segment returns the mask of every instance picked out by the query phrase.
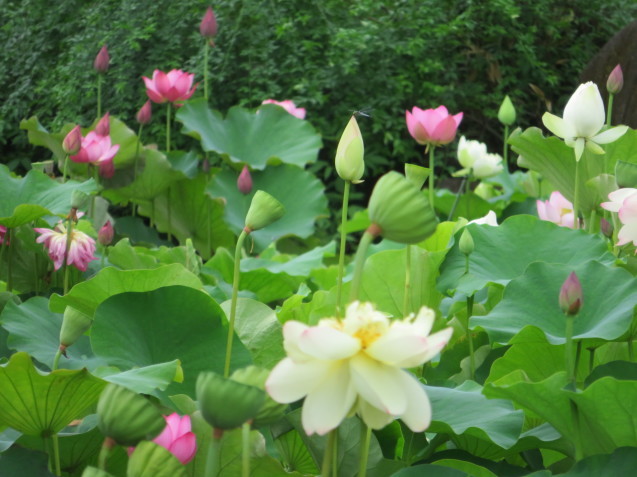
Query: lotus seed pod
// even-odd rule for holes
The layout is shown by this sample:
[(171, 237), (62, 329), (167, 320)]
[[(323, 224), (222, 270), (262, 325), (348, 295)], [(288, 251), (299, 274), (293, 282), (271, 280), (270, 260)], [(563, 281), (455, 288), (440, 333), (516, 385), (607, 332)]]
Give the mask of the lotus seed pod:
[(221, 376), (213, 372), (201, 372), (198, 377), (196, 385), (196, 392), (200, 410), (204, 418), (213, 428), (227, 430), (234, 429), (255, 418), (264, 402), (266, 392), (253, 386), (244, 384)]
[(60, 332), (60, 344), (65, 348), (69, 347), (77, 341), (90, 327), (93, 321), (89, 316), (70, 306), (67, 306), (64, 312), (63, 320)]
[(258, 190), (253, 197), (245, 221), (245, 229), (249, 232), (255, 231), (263, 228), (280, 219), (284, 215), (285, 210), (282, 204), (276, 199), (264, 191)]
[(381, 177), (376, 184), (372, 192), (368, 208), (370, 221), (381, 229), (381, 234), (384, 238), (401, 243), (411, 244), (420, 242), (433, 234), (437, 226), (437, 219), (425, 195), (418, 190), (415, 185), (399, 173), (392, 171)]
[(97, 407), (98, 426), (103, 434), (123, 446), (136, 446), (141, 440), (150, 440), (157, 436), (164, 429), (166, 422), (160, 411), (152, 403), (142, 396), (124, 387), (111, 383), (105, 387), (100, 396)]
[(340, 178), (351, 183), (360, 183), (365, 168), (364, 159), (364, 145), (361, 132), (357, 123), (356, 117), (353, 115), (350, 119), (341, 137), (337, 148), (335, 160), (335, 167)]
[(508, 95), (506, 95), (499, 109), (498, 114), (498, 118), (501, 123), (507, 126), (510, 126), (514, 124), (516, 117), (516, 112), (512, 102)]
[[(287, 408), (287, 404), (281, 404), (275, 401), (266, 393), (264, 402), (253, 421), (253, 427), (259, 427), (273, 423), (280, 419)], [(231, 379), (238, 382), (252, 386), (265, 391), (265, 384), (270, 372), (266, 369), (255, 366), (250, 366), (237, 370), (231, 375)]]

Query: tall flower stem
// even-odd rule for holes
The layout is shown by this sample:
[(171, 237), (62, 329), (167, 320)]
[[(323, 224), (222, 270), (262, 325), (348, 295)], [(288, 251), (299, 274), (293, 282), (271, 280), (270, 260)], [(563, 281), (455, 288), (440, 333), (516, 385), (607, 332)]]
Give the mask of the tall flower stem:
[(8, 239), (7, 274), (7, 280), (6, 291), (13, 291), (13, 278), (12, 274), (13, 264), (13, 251), (15, 247), (14, 243), (15, 239), (14, 234), (14, 228), (7, 228), (7, 232), (5, 235), (5, 242), (8, 235)]
[(134, 166), (134, 180), (136, 180), (137, 179), (138, 169), (139, 151), (140, 152), (141, 141), (143, 129), (143, 124), (140, 124), (137, 137), (136, 151), (135, 155)]
[(474, 345), (472, 335), (469, 326), (469, 320), (472, 315), (473, 309), (474, 299), (474, 295), (472, 295), (467, 297), (466, 301), (467, 313), (467, 323), (466, 330), (467, 340), (469, 345), (470, 359), (470, 379), (475, 381), (475, 371), (476, 369), (475, 362)]
[(364, 233), (359, 243), (355, 258), (354, 267), (354, 273), (350, 290), (350, 301), (356, 301), (358, 298), (364, 265), (366, 258), (367, 249), (376, 235), (380, 233), (378, 226), (372, 224)]
[(510, 167), (508, 161), (508, 145), (507, 141), (509, 136), (509, 127), (508, 125), (504, 125), (503, 138), (503, 159), (504, 165), (506, 168), (507, 172), (510, 172)]
[(359, 470), (358, 477), (365, 477), (366, 473), (368, 460), (369, 450), (371, 438), (371, 429), (363, 423), (361, 423), (362, 427), (361, 432), (361, 438), (360, 442), (361, 450), (359, 465)]
[(60, 348), (58, 348), (57, 352), (56, 352), (52, 366), (52, 371), (53, 371), (57, 370), (59, 366), (59, 362), (62, 355), (62, 349)]
[(209, 39), (206, 38), (204, 48), (204, 96), (207, 103), (209, 99), (209, 73), (208, 68), (209, 46)]
[(55, 468), (55, 476), (61, 476), (60, 455), (58, 433), (52, 435), (51, 440), (52, 438), (53, 450), (53, 456)]
[(116, 444), (114, 440), (110, 437), (106, 437), (103, 442), (98, 458), (98, 468), (102, 470), (106, 470), (106, 463), (111, 450)]
[(333, 459), (334, 449), (334, 445), (338, 431), (338, 427), (329, 432), (321, 467), (321, 477), (331, 477)]
[(575, 387), (576, 383), (576, 375), (573, 345), (573, 328), (575, 317), (577, 315), (565, 315), (566, 319), (565, 335), (566, 339), (565, 350), (565, 358), (567, 375), (569, 383), (572, 383)]
[(611, 125), (612, 111), (613, 107), (614, 95), (615, 94), (609, 93), (608, 102), (607, 114), (606, 119), (606, 125), (610, 127)]
[(406, 317), (410, 312), (411, 308), (410, 304), (411, 286), (411, 256), (412, 246), (409, 244), (407, 244), (405, 253), (406, 257), (405, 270), (405, 280), (403, 302), (403, 316)]
[(229, 322), (224, 371), (224, 377), (228, 377), (230, 372), (231, 356), (234, 331), (239, 283), (240, 271), (240, 260), (244, 241), (248, 234), (245, 229), (239, 234), (235, 250), (234, 265), (233, 284)]
[[(171, 103), (167, 103), (166, 128), (166, 154), (170, 153), (171, 141)], [(170, 185), (167, 192), (167, 230), (168, 240), (171, 241), (172, 240), (171, 229), (171, 210)]]
[(429, 166), (430, 170), (429, 181), (429, 201), (432, 208), (435, 212), (434, 202), (435, 194), (435, 183), (434, 185), (435, 177), (435, 161), (434, 152), (435, 148), (432, 144), (429, 147)]
[(464, 193), (465, 197), (465, 203), (466, 219), (470, 221), (470, 199), (469, 195), (470, 189), (471, 176), (471, 172), (470, 172), (465, 183), (465, 189)]
[(345, 225), (347, 220), (349, 196), (351, 185), (349, 181), (345, 181), (343, 196), (341, 220), (340, 242), (338, 272), (337, 289), (337, 297), (336, 301), (337, 307), (337, 315), (338, 317), (342, 316), (342, 286), (344, 271), (344, 264), (346, 244), (346, 236)]
[(242, 477), (250, 477), (250, 422), (247, 422), (242, 425)]
[(205, 470), (204, 477), (216, 477), (220, 469), (220, 458), (221, 440), (223, 436), (223, 430), (218, 429), (214, 429), (212, 438), (210, 441), (207, 457)]
[(66, 182), (66, 180), (68, 170), (69, 156), (67, 153), (65, 156), (63, 168), (62, 184)]
[(68, 262), (68, 258), (71, 245), (72, 237), (73, 222), (74, 210), (69, 215), (67, 226), (67, 231), (65, 252), (64, 259), (64, 294), (67, 294), (69, 290), (69, 277), (70, 267)]
[(97, 79), (97, 118), (99, 118), (102, 116), (101, 111), (102, 110), (101, 105), (101, 100), (102, 78), (102, 74), (98, 72)]
[(579, 189), (578, 185), (579, 181), (580, 165), (580, 161), (576, 159), (575, 168), (574, 196), (573, 208), (574, 216), (574, 228), (579, 230)]

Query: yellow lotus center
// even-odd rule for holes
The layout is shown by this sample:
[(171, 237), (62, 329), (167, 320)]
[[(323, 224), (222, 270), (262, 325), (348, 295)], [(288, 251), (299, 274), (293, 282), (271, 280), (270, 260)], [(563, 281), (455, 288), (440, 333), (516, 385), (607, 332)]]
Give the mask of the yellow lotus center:
[(363, 349), (367, 348), (369, 346), (380, 337), (384, 332), (387, 326), (383, 323), (370, 323), (360, 328), (352, 335), (357, 338), (360, 342)]
[(562, 208), (560, 214), (562, 216), (566, 215), (567, 214), (572, 213), (572, 209)]

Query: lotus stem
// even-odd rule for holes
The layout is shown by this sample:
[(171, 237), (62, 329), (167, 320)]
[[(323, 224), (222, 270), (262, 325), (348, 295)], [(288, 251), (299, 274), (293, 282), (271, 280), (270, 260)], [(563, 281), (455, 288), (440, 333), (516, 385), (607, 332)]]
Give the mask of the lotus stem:
[(338, 427), (329, 432), (321, 467), (321, 477), (331, 477), (334, 451), (334, 445), (338, 431)]
[(407, 243), (405, 253), (406, 258), (405, 271), (405, 279), (403, 303), (403, 317), (408, 316), (411, 310), (410, 298), (411, 292), (411, 256), (412, 246)]
[(204, 48), (204, 96), (207, 103), (209, 99), (209, 73), (208, 68), (209, 46), (209, 41), (206, 37)]
[(12, 274), (13, 264), (13, 251), (15, 247), (14, 243), (15, 239), (14, 228), (7, 228), (7, 232), (5, 235), (5, 243), (7, 240), (7, 235), (9, 236), (8, 239), (7, 273), (7, 283), (6, 287), (7, 291), (13, 291), (13, 278)]
[(166, 153), (170, 152), (171, 142), (171, 103), (167, 103), (166, 125)]
[(359, 466), (359, 470), (358, 477), (365, 477), (366, 473), (368, 460), (369, 450), (371, 438), (371, 428), (361, 422), (362, 427), (361, 432), (361, 438), (360, 442), (361, 448), (361, 452)]
[(110, 437), (106, 437), (103, 442), (98, 458), (98, 468), (102, 470), (106, 470), (106, 463), (111, 450), (116, 444), (114, 440)]
[(337, 304), (337, 317), (342, 316), (342, 286), (344, 271), (344, 266), (346, 243), (346, 235), (345, 226), (348, 215), (348, 206), (350, 189), (351, 185), (349, 181), (345, 181), (343, 196), (341, 220), (340, 241), (339, 257), (336, 304)]
[(378, 225), (372, 224), (364, 233), (360, 241), (355, 258), (354, 273), (350, 290), (350, 302), (358, 299), (363, 270), (366, 257), (367, 250), (374, 237), (381, 233)]
[(55, 473), (56, 476), (61, 476), (60, 456), (58, 435), (57, 433), (52, 435), (53, 453)]
[(221, 440), (223, 436), (223, 430), (214, 428), (213, 431), (213, 435), (209, 445), (204, 476), (207, 477), (217, 477), (220, 467), (220, 456)]
[(70, 267), (68, 262), (68, 258), (72, 239), (73, 219), (74, 211), (69, 216), (67, 224), (67, 232), (65, 248), (64, 263), (64, 295), (68, 294), (69, 288), (69, 271)]
[(576, 383), (575, 366), (573, 343), (573, 330), (574, 320), (576, 315), (566, 315), (566, 322), (565, 335), (566, 339), (565, 350), (566, 355), (565, 356), (566, 370), (569, 383), (572, 383), (575, 387)]
[(240, 261), (243, 244), (248, 234), (244, 229), (238, 238), (235, 250), (234, 265), (233, 284), (229, 322), (224, 371), (224, 377), (229, 377), (230, 371), (231, 357), (236, 311), (240, 273)]
[(62, 353), (62, 348), (58, 348), (57, 352), (56, 352), (52, 366), (52, 371), (54, 371), (58, 369), (59, 363)]
[(475, 381), (475, 369), (476, 371), (475, 360), (474, 345), (472, 335), (469, 326), (469, 320), (472, 315), (473, 309), (474, 299), (474, 295), (472, 295), (467, 297), (466, 301), (467, 313), (467, 319), (466, 332), (467, 340), (469, 345), (470, 359), (470, 379)]
[(70, 158), (68, 154), (66, 154), (65, 157), (64, 161), (63, 170), (62, 183), (65, 183), (66, 181), (67, 174), (68, 170), (68, 163)]
[(574, 228), (579, 230), (579, 189), (578, 185), (579, 181), (580, 165), (580, 161), (576, 159), (575, 167), (574, 198), (573, 206), (574, 218)]
[(101, 112), (102, 108), (101, 107), (101, 100), (102, 78), (102, 74), (98, 73), (97, 78), (97, 118), (99, 118), (102, 116)]
[(250, 422), (247, 422), (242, 425), (242, 477), (250, 477)]
[(435, 147), (431, 145), (429, 147), (429, 165), (430, 169), (429, 182), (429, 201), (432, 208), (435, 212), (434, 200), (435, 198), (435, 187), (434, 183), (435, 179), (435, 160), (434, 153)]
[(507, 171), (508, 172), (510, 173), (510, 169), (508, 161), (508, 144), (507, 142), (509, 134), (509, 127), (508, 125), (504, 125), (503, 138), (503, 161)]
[(465, 203), (466, 219), (470, 221), (470, 199), (469, 195), (470, 189), (471, 176), (471, 172), (470, 171), (468, 175), (464, 185), (465, 185), (465, 189), (464, 193), (465, 197)]
[(609, 93), (608, 104), (607, 114), (606, 121), (606, 125), (610, 127), (611, 125), (612, 111), (613, 107), (614, 95), (615, 94)]

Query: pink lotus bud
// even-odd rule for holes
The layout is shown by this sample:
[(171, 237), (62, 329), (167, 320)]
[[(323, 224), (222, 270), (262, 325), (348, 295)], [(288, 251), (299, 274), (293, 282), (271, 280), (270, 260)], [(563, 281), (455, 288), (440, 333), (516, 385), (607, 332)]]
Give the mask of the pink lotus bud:
[(415, 106), (411, 111), (406, 111), (406, 120), (408, 129), (412, 137), (420, 144), (437, 146), (450, 143), (455, 138), (457, 129), (463, 117), (462, 112), (452, 116), (444, 105), (437, 108), (423, 110)]
[(600, 228), (603, 235), (608, 238), (612, 238), (613, 232), (613, 227), (611, 223), (607, 220), (605, 218), (601, 218), (600, 221)]
[(114, 229), (109, 219), (101, 228), (98, 233), (98, 241), (101, 245), (106, 246), (112, 243), (114, 235)]
[(94, 69), (99, 73), (104, 73), (108, 70), (110, 59), (106, 44), (100, 50), (97, 55), (94, 61)]
[(62, 147), (65, 153), (69, 155), (74, 155), (78, 153), (80, 149), (82, 140), (82, 135), (81, 130), (79, 125), (73, 128), (66, 136), (63, 141)]
[(238, 177), (237, 184), (239, 191), (246, 195), (250, 193), (252, 190), (253, 185), (251, 175), (247, 165), (245, 165)]
[(200, 32), (203, 37), (212, 39), (216, 36), (217, 32), (217, 24), (216, 17), (211, 7), (208, 8), (201, 22), (200, 27)]
[(96, 134), (100, 136), (109, 136), (110, 134), (110, 116), (108, 112), (100, 119), (100, 120), (97, 124), (95, 130)]
[(618, 64), (612, 71), (609, 76), (607, 80), (607, 90), (609, 93), (614, 95), (619, 93), (623, 87), (623, 74), (621, 66)]
[(561, 288), (559, 296), (559, 305), (563, 312), (568, 315), (575, 315), (579, 312), (583, 300), (581, 284), (575, 272), (571, 272)]
[(149, 124), (152, 118), (152, 106), (150, 100), (147, 100), (137, 113), (136, 118), (139, 123), (143, 125)]

